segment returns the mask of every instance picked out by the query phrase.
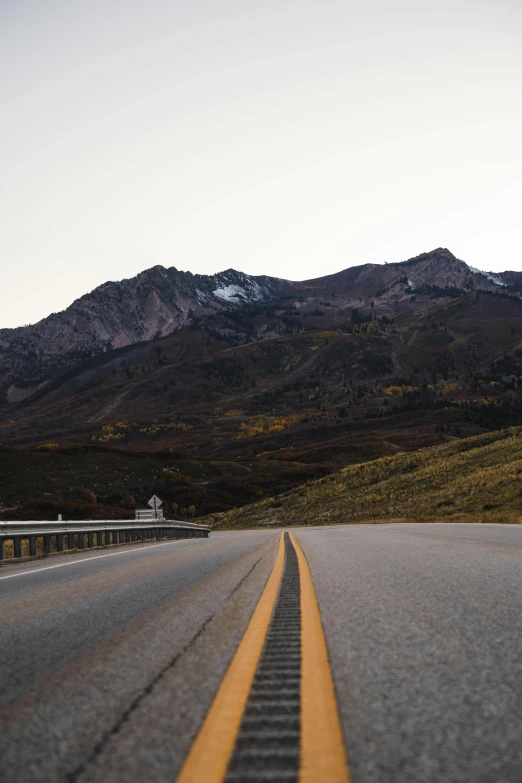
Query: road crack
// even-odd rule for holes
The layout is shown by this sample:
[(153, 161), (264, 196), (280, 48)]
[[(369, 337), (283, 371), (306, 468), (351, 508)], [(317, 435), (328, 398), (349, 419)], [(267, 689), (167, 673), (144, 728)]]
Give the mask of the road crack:
[(241, 579), (230, 593), (227, 599), (228, 600), (233, 596), (242, 585), (245, 581), (250, 575), (258, 564), (262, 558), (259, 558), (253, 565), (247, 573)]
[(185, 646), (169, 661), (149, 683), (133, 700), (129, 706), (111, 728), (106, 732), (96, 744), (88, 757), (77, 767), (73, 771), (66, 774), (65, 779), (68, 783), (76, 783), (85, 770), (93, 763), (102, 752), (108, 744), (121, 730), (146, 697), (151, 694), (157, 685), (164, 677), (192, 647), (214, 617), (213, 614), (206, 618), (198, 630)]

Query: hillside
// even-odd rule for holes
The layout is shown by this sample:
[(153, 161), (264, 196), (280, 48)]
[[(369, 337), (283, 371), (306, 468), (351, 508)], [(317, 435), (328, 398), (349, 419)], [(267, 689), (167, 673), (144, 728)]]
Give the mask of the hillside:
[(288, 301), (252, 306), (240, 314), (230, 310), (168, 337), (115, 350), (70, 366), (37, 393), (15, 405), (0, 408), (0, 436), (5, 444), (34, 446), (46, 442), (101, 442), (135, 448), (187, 448), (210, 454), (229, 449), (234, 458), (292, 445), (310, 452), (329, 427), (334, 427), (336, 439), (361, 431), (389, 429), (396, 416), (428, 414), (432, 423), (464, 427), (464, 434), (474, 434), (472, 428), (516, 424), (520, 415), (519, 379), (522, 375), (521, 299), (489, 293), (474, 293), (459, 297), (431, 300), (425, 313), (402, 313), (394, 318), (361, 311), (347, 313), (332, 306), (291, 308)]
[(106, 446), (93, 444), (85, 446), (53, 447), (38, 447), (34, 450), (0, 449), (0, 519), (53, 519), (60, 513), (67, 519), (126, 518), (133, 515), (135, 507), (144, 508), (152, 494), (160, 495), (166, 516), (177, 518), (224, 510), (249, 503), (261, 497), (286, 491), (307, 481), (327, 474), (332, 470), (326, 465), (303, 466), (298, 463), (271, 461), (194, 460), (188, 455), (167, 450), (150, 452), (116, 449)]
[(278, 497), (208, 518), (214, 529), (228, 529), (270, 526), (313, 525), (409, 521), (452, 521), (522, 523), (522, 427), (516, 427), (500, 433), (493, 433), (420, 450), (415, 453), (383, 458), (347, 468)]

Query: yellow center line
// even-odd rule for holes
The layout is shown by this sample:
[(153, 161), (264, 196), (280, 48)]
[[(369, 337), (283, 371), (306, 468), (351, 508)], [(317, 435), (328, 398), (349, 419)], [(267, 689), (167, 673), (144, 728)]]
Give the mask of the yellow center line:
[(284, 534), (281, 534), (276, 560), (269, 578), (243, 637), (221, 684), (203, 724), (194, 742), (178, 777), (175, 783), (222, 783), (226, 774), (263, 647), (277, 597), (284, 566)]
[(297, 554), (300, 578), (301, 602), (301, 732), (299, 783), (349, 783), (350, 778), (334, 686), (320, 614), (309, 565), (303, 552), (292, 533), (289, 534)]

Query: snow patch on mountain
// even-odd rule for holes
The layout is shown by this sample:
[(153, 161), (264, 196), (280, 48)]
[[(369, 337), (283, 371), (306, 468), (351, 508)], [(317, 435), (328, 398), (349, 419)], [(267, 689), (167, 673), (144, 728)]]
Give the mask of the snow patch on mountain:
[(245, 276), (242, 280), (242, 286), (234, 283), (222, 284), (213, 290), (213, 296), (228, 302), (237, 304), (243, 302), (262, 301), (270, 297), (271, 292), (262, 288), (257, 282)]
[(491, 273), (480, 270), (466, 263), (466, 265), (469, 269), (475, 273), (485, 276), (489, 281), (497, 285), (505, 287), (506, 283), (503, 282), (501, 278)]
[(260, 300), (264, 300), (265, 296), (269, 295), (269, 292), (264, 291), (259, 284), (254, 281), (252, 281), (251, 289), (250, 293), (255, 299)]
[(245, 299), (245, 291), (239, 286), (230, 284), (226, 286), (220, 287), (214, 290), (213, 295), (221, 299), (229, 302), (233, 302), (237, 303), (238, 300)]

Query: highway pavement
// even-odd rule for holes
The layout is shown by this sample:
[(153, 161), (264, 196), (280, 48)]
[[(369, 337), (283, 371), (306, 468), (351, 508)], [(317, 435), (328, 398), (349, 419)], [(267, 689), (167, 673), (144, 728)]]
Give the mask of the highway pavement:
[[(115, 783), (236, 780), (402, 783), (426, 782), (519, 783), (522, 779), (522, 526), (410, 524), (293, 528), (293, 538), (272, 530), (212, 533), (209, 539), (190, 539), (124, 546), (0, 567), (0, 760), (1, 780), (23, 783), (46, 781)], [(312, 772), (303, 761), (303, 738), (312, 745), (324, 725), (330, 727), (322, 742), (335, 733), (337, 719), (342, 752), (333, 748), (331, 772)], [(190, 772), (203, 748), (217, 748), (215, 758), (232, 741), (227, 774)], [(272, 712), (260, 717), (259, 700), (269, 700)], [(320, 701), (333, 676), (332, 698)], [(259, 691), (260, 683), (277, 683), (278, 689)], [(314, 622), (314, 606), (318, 606), (323, 632)], [(320, 656), (322, 632), (329, 656)], [(244, 674), (253, 661), (256, 680)], [(214, 750), (205, 761), (207, 771), (213, 767)]]

